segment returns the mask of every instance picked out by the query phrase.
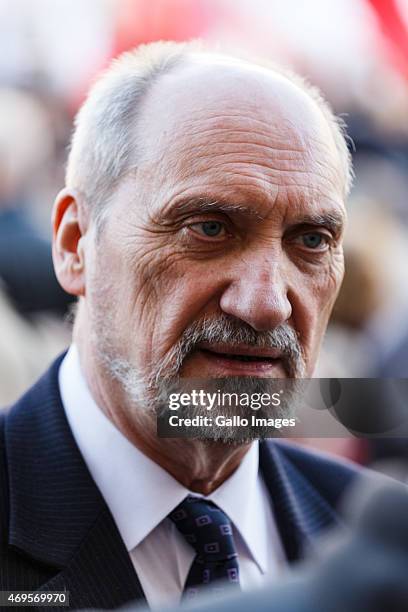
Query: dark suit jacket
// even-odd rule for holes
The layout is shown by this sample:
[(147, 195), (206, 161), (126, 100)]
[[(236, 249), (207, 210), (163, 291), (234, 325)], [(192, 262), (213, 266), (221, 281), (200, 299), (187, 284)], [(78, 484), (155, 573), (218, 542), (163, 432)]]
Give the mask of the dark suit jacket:
[[(70, 606), (76, 609), (89, 607), (114, 608), (132, 600), (144, 600), (142, 588), (114, 521), (79, 452), (66, 419), (59, 392), (58, 380), (59, 358), (37, 384), (26, 393), (0, 421), (0, 590), (17, 590), (70, 591)], [(304, 545), (313, 543), (317, 534), (329, 526), (338, 524), (340, 519), (335, 508), (344, 489), (359, 472), (346, 464), (327, 459), (283, 442), (267, 441), (260, 445), (260, 466), (272, 500), (277, 523), (288, 559), (292, 561), (299, 558)]]

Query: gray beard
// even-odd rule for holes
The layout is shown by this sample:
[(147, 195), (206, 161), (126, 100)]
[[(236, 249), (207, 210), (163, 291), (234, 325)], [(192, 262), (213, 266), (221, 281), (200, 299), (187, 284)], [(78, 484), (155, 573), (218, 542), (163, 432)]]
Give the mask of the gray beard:
[[(218, 390), (222, 393), (272, 394), (284, 385), (285, 391), (279, 406), (263, 407), (255, 411), (235, 403), (228, 406), (214, 406), (210, 413), (214, 420), (219, 415), (227, 417), (239, 416), (247, 419), (253, 413), (260, 418), (291, 418), (296, 414), (300, 387), (300, 379), (304, 374), (304, 362), (298, 340), (294, 331), (287, 325), (283, 325), (270, 332), (257, 332), (246, 324), (225, 315), (221, 315), (215, 319), (205, 319), (188, 327), (178, 342), (158, 363), (152, 364), (141, 371), (120, 355), (107, 331), (115, 328), (107, 324), (107, 317), (103, 315), (103, 320), (94, 320), (93, 342), (100, 362), (108, 376), (120, 385), (133, 421), (137, 423), (147, 416), (153, 423), (168, 410), (168, 400), (171, 393), (180, 393), (193, 389)], [(200, 342), (217, 342), (263, 348), (277, 348), (283, 351), (283, 363), (289, 379), (277, 380), (254, 377), (231, 377), (214, 380), (196, 379), (183, 379), (178, 375), (186, 358)], [(254, 439), (254, 432), (242, 428), (218, 427), (194, 429), (200, 439), (221, 441), (227, 443), (248, 441)], [(205, 414), (203, 407), (189, 405), (187, 417), (192, 417)], [(257, 437), (265, 437), (267, 429), (260, 427), (256, 430)]]

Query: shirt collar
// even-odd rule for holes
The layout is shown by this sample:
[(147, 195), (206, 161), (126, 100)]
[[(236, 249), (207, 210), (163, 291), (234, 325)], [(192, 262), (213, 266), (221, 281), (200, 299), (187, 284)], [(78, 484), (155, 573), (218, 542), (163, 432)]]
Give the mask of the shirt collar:
[[(97, 405), (92, 396), (81, 370), (79, 355), (76, 346), (72, 345), (62, 363), (59, 372), (59, 385), (65, 412), (75, 440), (93, 478), (109, 507), (128, 552), (136, 546), (188, 495), (198, 495), (183, 486), (166, 471), (146, 456), (122, 434)], [(261, 570), (265, 571), (267, 560), (266, 541), (260, 534), (264, 531), (259, 528), (264, 519), (262, 499), (261, 480), (258, 474), (259, 461), (258, 444), (254, 442), (235, 472), (219, 487), (206, 498), (214, 502), (229, 516)]]

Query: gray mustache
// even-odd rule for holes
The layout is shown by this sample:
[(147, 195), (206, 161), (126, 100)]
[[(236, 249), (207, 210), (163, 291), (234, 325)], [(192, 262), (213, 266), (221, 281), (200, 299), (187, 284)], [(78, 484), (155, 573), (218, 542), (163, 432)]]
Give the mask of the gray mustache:
[(186, 330), (187, 342), (195, 345), (201, 342), (214, 342), (227, 343), (233, 345), (245, 344), (251, 347), (264, 348), (276, 348), (289, 354), (301, 354), (301, 350), (296, 333), (289, 325), (285, 324), (278, 327), (273, 330), (269, 331), (258, 332), (248, 325), (224, 315), (216, 319), (208, 320), (205, 319), (199, 323), (192, 329)]
[(245, 345), (258, 348), (275, 348), (281, 351), (285, 369), (290, 377), (299, 377), (303, 375), (304, 363), (301, 347), (296, 332), (287, 324), (283, 324), (273, 330), (259, 332), (243, 322), (225, 315), (221, 315), (216, 318), (205, 318), (200, 321), (195, 322), (186, 329), (166, 360), (161, 365), (158, 376), (162, 376), (171, 369), (171, 375), (177, 374), (187, 356), (195, 350), (200, 343), (227, 343), (232, 346)]

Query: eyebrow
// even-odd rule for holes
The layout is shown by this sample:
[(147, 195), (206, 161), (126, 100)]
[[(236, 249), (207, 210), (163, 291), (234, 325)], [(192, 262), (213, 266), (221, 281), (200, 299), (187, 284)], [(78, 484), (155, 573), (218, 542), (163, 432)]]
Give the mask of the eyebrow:
[(227, 200), (203, 196), (185, 199), (178, 202), (171, 207), (171, 214), (180, 214), (192, 212), (202, 212), (200, 213), (211, 212), (238, 213), (261, 220), (265, 218), (257, 212), (252, 205), (245, 205), (235, 204)]
[(296, 222), (290, 225), (292, 227), (304, 225), (305, 226), (315, 226), (324, 227), (330, 230), (335, 235), (339, 234), (342, 230), (345, 224), (345, 217), (339, 212), (329, 211), (331, 212), (315, 213), (310, 213), (296, 220)]
[[(262, 221), (267, 218), (254, 209), (254, 205), (235, 204), (227, 200), (213, 197), (201, 196), (203, 197), (193, 197), (181, 200), (171, 206), (171, 210), (167, 213), (173, 215), (195, 212), (215, 212), (236, 213)], [(298, 226), (317, 226), (326, 228), (336, 235), (341, 232), (345, 224), (345, 218), (341, 212), (331, 211), (307, 214), (295, 220), (294, 223), (290, 224), (290, 228)]]

